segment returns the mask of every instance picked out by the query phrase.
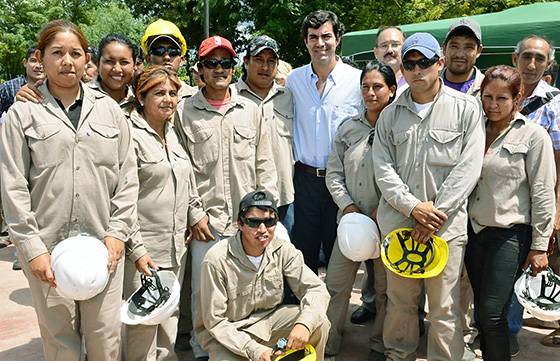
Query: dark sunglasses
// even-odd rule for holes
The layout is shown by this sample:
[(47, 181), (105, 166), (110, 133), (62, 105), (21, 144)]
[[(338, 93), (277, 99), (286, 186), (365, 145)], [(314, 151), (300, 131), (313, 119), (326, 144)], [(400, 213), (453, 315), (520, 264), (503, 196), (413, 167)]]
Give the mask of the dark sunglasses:
[(201, 61), (201, 64), (205, 67), (211, 69), (215, 69), (219, 66), (220, 66), (224, 69), (230, 69), (234, 67), (236, 62), (232, 59), (230, 58), (220, 59), (216, 59), (208, 58), (210, 59), (205, 59)]
[(167, 53), (170, 57), (176, 57), (181, 55), (181, 49), (175, 47), (171, 47), (160, 46), (152, 48), (151, 48), (149, 52), (151, 54), (149, 55), (162, 56)]
[(260, 227), (261, 224), (263, 224), (268, 228), (275, 226), (277, 224), (278, 220), (276, 217), (272, 218), (251, 218), (241, 217), (241, 221), (245, 224), (251, 228), (256, 228)]
[(414, 70), (415, 66), (417, 65), (422, 69), (426, 69), (430, 67), (436, 63), (439, 59), (439, 57), (435, 56), (432, 58), (425, 58), (425, 57), (421, 59), (416, 61), (410, 60), (404, 60), (402, 63), (404, 69), (408, 71), (410, 71)]

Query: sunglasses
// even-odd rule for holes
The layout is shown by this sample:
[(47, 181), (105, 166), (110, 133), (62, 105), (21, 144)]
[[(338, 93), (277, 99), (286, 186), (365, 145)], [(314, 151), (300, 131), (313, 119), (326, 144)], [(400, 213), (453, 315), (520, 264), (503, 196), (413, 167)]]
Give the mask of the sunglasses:
[(425, 58), (425, 57), (421, 59), (416, 61), (410, 60), (404, 60), (402, 63), (404, 69), (408, 71), (413, 71), (417, 64), (421, 69), (426, 69), (430, 67), (436, 63), (439, 59), (439, 57), (435, 56), (432, 58)]
[(277, 224), (278, 220), (276, 217), (272, 218), (251, 218), (241, 217), (241, 221), (249, 227), (252, 228), (256, 228), (260, 227), (261, 224), (263, 224), (268, 228), (275, 226)]
[(210, 59), (205, 59), (201, 61), (201, 64), (205, 67), (211, 69), (215, 69), (219, 66), (220, 66), (224, 69), (230, 69), (234, 67), (236, 63), (233, 59), (229, 58), (221, 59), (216, 59), (208, 58)]
[(167, 53), (170, 57), (176, 57), (181, 55), (181, 49), (175, 47), (171, 47), (159, 46), (150, 49), (150, 55), (161, 56), (162, 56)]

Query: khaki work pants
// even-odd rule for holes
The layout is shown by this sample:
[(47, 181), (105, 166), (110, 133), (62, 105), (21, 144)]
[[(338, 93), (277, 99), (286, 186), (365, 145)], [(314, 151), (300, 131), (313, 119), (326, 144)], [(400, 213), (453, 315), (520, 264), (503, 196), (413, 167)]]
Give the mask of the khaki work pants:
[[(355, 262), (345, 257), (341, 252), (337, 242), (335, 242), (327, 270), (325, 281), (328, 290), (331, 297), (327, 312), (327, 316), (331, 324), (326, 350), (326, 355), (335, 355), (339, 353), (342, 342), (344, 327), (347, 316), (349, 301), (357, 272), (360, 266), (360, 262)], [(386, 291), (387, 286), (386, 271), (380, 258), (373, 260), (374, 266), (374, 279), (376, 316), (371, 330), (370, 341), (370, 349), (382, 353), (386, 350), (383, 345), (383, 325), (385, 317), (386, 302), (387, 298)]]
[(387, 308), (383, 331), (383, 338), (386, 351), (387, 360), (396, 361), (406, 360), (411, 361), (416, 359), (416, 351), (419, 341), (419, 332), (417, 316), (419, 299), (424, 283), (428, 300), (429, 312), (427, 318), (430, 324), (427, 336), (427, 359), (431, 361), (458, 361), (462, 359), (464, 348), (462, 321), (462, 310), (460, 302), (460, 281), (463, 263), (466, 240), (466, 236), (448, 241), (449, 255), (447, 264), (441, 274), (436, 277), (424, 279), (418, 279), (404, 278), (387, 270)]
[[(122, 258), (116, 269), (110, 276), (109, 281), (104, 291), (91, 299), (84, 301), (75, 301), (67, 299), (59, 295), (56, 290), (32, 275), (25, 260), (20, 259), (23, 270), (28, 280), (30, 288), (42, 338), (45, 361), (79, 361), (83, 353), (87, 352), (87, 361), (114, 361), (120, 359), (120, 332), (121, 324), (120, 317), (124, 264)], [(84, 338), (86, 350), (82, 350), (82, 337)]]
[[(177, 356), (174, 350), (179, 313), (178, 308), (175, 313), (167, 320), (157, 325), (125, 325), (124, 356), (126, 361), (177, 361)], [(136, 270), (135, 263), (127, 259), (125, 261), (124, 284), (124, 297), (126, 301), (133, 294), (135, 290), (141, 286), (140, 273)], [(165, 270), (173, 271), (175, 275), (179, 275), (179, 266), (172, 268), (165, 268)]]
[[(280, 338), (287, 338), (300, 314), (299, 307), (294, 305), (280, 306), (276, 311), (244, 330), (254, 339), (258, 342), (264, 345), (272, 348)], [(311, 335), (309, 342), (316, 350), (317, 361), (324, 361), (325, 346), (329, 332), (330, 325), (329, 321), (325, 317), (323, 322), (316, 329)], [(233, 353), (228, 349), (223, 346), (217, 341), (213, 339), (208, 346), (208, 349), (211, 361), (242, 361), (247, 359)], [(265, 338), (270, 338), (267, 342), (258, 336)]]

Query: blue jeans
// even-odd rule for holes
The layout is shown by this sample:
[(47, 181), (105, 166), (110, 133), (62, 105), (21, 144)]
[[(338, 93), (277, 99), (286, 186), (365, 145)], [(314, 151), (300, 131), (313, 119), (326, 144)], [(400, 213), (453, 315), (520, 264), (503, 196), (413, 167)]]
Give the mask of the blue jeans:
[(507, 315), (510, 306), (514, 283), (521, 273), (521, 268), (525, 261), (530, 248), (532, 229), (530, 225), (515, 225), (508, 229), (488, 227), (475, 234), (469, 223), (469, 238), (466, 250), (465, 261), (473, 289), (475, 306), (478, 311), (482, 353), (485, 361), (507, 361), (511, 359)]

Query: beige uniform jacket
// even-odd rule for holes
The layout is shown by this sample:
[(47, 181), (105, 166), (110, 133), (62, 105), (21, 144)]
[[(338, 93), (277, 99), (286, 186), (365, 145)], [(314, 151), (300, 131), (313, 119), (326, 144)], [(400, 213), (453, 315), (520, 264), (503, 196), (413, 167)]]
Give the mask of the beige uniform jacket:
[[(127, 88), (127, 94), (124, 99), (119, 102), (119, 105), (124, 112), (125, 116), (129, 116), (131, 112), (134, 108), (135, 96), (130, 85)], [(109, 94), (104, 91), (101, 87), (99, 76), (88, 83), (87, 84), (90, 88), (109, 96)]]
[(192, 162), (199, 194), (202, 199), (203, 207), (209, 216), (211, 226), (222, 236), (234, 235), (237, 229), (236, 221), (239, 203), (242, 197), (248, 193), (257, 189), (265, 189), (277, 197), (277, 177), (267, 128), (263, 121), (258, 107), (252, 102), (238, 96), (232, 91), (229, 109), (223, 114), (209, 104), (201, 91), (183, 102), (183, 109), (178, 109), (187, 150)]
[(235, 89), (239, 95), (252, 101), (261, 108), (263, 118), (269, 127), (269, 131), (278, 180), (277, 186), (279, 194), (279, 206), (290, 204), (294, 201), (293, 170), (294, 162), (292, 142), (293, 128), (293, 101), (291, 92), (286, 88), (280, 86), (273, 82), (273, 86), (266, 98), (263, 99), (252, 91), (244, 81), (240, 78), (236, 84)]
[(194, 87), (189, 85), (185, 82), (182, 80), (180, 80), (181, 86), (178, 95), (179, 100), (190, 97), (197, 93), (200, 90), (196, 87)]
[(531, 249), (545, 251), (552, 233), (555, 210), (555, 187), (556, 175), (552, 143), (548, 134), (544, 128), (528, 121), (525, 117), (518, 113), (508, 129), (491, 144), (484, 157), (482, 172), (477, 185), (469, 200), (469, 216), (474, 230), (477, 234), (486, 227), (509, 228), (516, 224), (525, 224), (533, 226)]
[[(203, 347), (213, 338), (234, 353), (251, 360), (256, 360), (264, 348), (248, 334), (252, 331), (248, 328), (266, 316), (274, 312), (281, 304), (284, 293), (284, 278), (300, 302), (300, 315), (296, 322), (305, 325), (312, 333), (325, 318), (330, 297), (324, 283), (305, 265), (302, 254), (290, 242), (274, 238), (266, 248), (258, 270), (244, 253), (240, 232), (235, 235), (217, 244), (209, 250), (202, 264), (201, 281), (204, 286), (201, 290), (201, 312), (203, 325), (199, 319), (196, 327), (198, 339)], [(269, 341), (263, 334), (268, 333), (268, 339), (272, 330), (259, 329), (253, 331), (259, 334), (259, 338)]]
[(373, 210), (377, 209), (381, 195), (375, 181), (372, 157), (372, 144), (369, 139), (375, 134), (375, 129), (368, 123), (364, 112), (361, 116), (350, 118), (343, 122), (337, 131), (327, 165), (326, 182), (327, 187), (339, 209), (339, 220), (342, 215), (342, 211), (349, 205), (354, 204), (365, 214), (370, 216)]
[(0, 172), (2, 180), (2, 197), (5, 214), (11, 236), (23, 258), (28, 261), (48, 251), (65, 238), (82, 233), (87, 233), (100, 239), (109, 235), (126, 242), (136, 216), (136, 203), (138, 191), (138, 182), (130, 127), (116, 102), (106, 95), (93, 91), (86, 86), (82, 87), (84, 94), (79, 124), (77, 131), (45, 86), (39, 88), (46, 98), (41, 104), (16, 102), (10, 109), (7, 122), (2, 126), (0, 146)]
[[(138, 197), (138, 220), (139, 232), (135, 232), (133, 236), (134, 249), (128, 250), (130, 260), (135, 261), (148, 252), (156, 264), (161, 267), (177, 267), (185, 249), (185, 233), (187, 225), (194, 225), (204, 217), (205, 213), (201, 207), (202, 203), (198, 195), (191, 164), (187, 154), (180, 142), (175, 132), (173, 122), (166, 122), (165, 133), (167, 147), (163, 146), (159, 136), (135, 109), (131, 114), (131, 118), (133, 139), (137, 162), (137, 169), (140, 187)], [(194, 218), (187, 220), (189, 213), (193, 214)]]
[(468, 90), (466, 94), (471, 95), (476, 97), (480, 97), (481, 84), (484, 79), (484, 75), (478, 68), (474, 67), (475, 74), (475, 79), (473, 83)]
[(475, 186), (481, 171), (485, 136), (482, 120), (482, 112), (479, 101), (474, 97), (466, 95), (444, 86), (440, 79), (440, 90), (424, 119), (417, 115), (416, 108), (411, 98), (410, 88), (404, 91), (402, 95), (382, 112), (377, 123), (373, 151), (374, 167), (377, 183), (383, 196), (378, 209), (378, 223), (383, 234), (387, 234), (397, 228), (414, 226), (415, 222), (410, 214), (418, 202), (433, 201), (435, 207), (447, 214), (448, 218), (438, 235), (448, 241), (459, 236), (466, 236), (467, 226), (467, 198)]

